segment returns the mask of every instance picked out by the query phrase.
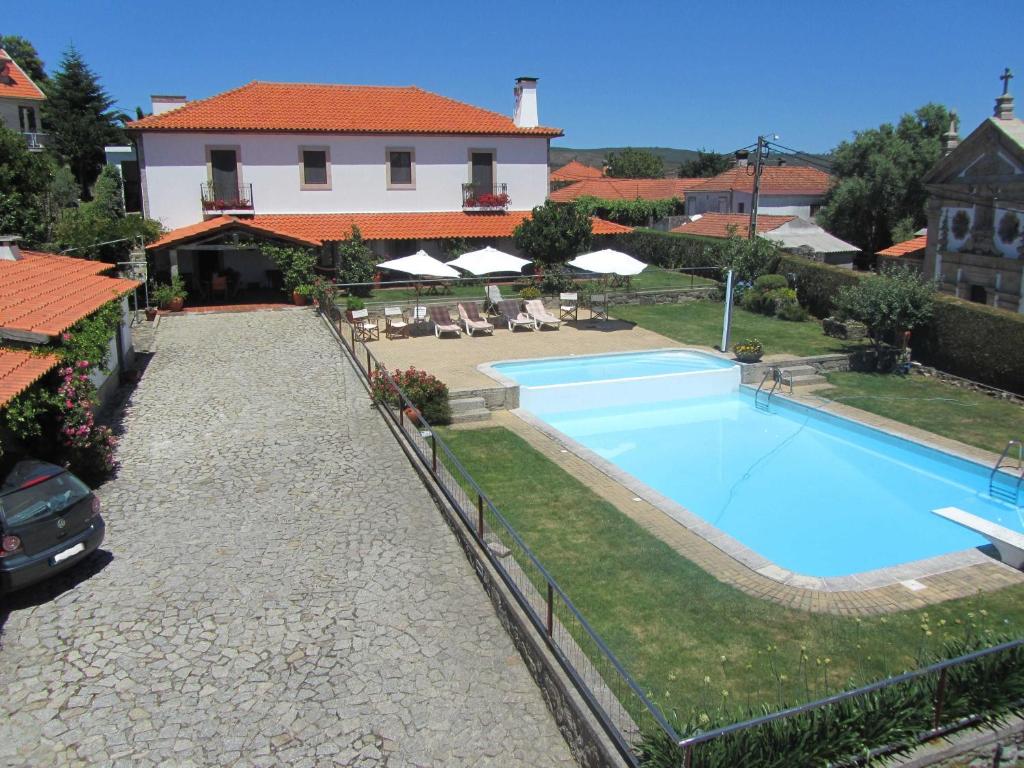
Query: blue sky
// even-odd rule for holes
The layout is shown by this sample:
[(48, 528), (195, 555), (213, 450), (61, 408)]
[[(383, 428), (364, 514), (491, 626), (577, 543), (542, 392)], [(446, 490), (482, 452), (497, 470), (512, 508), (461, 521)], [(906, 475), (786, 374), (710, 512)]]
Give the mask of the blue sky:
[[(966, 131), (988, 116), (1001, 84), (997, 77), (1007, 65), (1024, 77), (1023, 4), (1018, 0), (982, 0), (976, 4), (933, 0), (774, 2), (525, 2), (273, 2), (53, 2), (5, 3), (0, 31), (32, 39), (51, 72), (65, 47), (74, 42), (124, 110), (148, 106), (151, 93), (180, 93), (196, 99), (254, 80), (415, 85), (504, 113), (511, 113), (513, 80), (518, 75), (538, 76), (541, 122), (563, 128), (567, 136), (555, 144), (579, 147), (619, 145), (710, 148), (725, 152), (752, 142), (758, 133), (777, 133), (782, 144), (806, 151), (825, 151), (856, 130), (878, 125), (932, 100), (957, 108)], [(1019, 113), (1024, 111), (1024, 80), (1016, 79), (1012, 90), (1021, 95)]]

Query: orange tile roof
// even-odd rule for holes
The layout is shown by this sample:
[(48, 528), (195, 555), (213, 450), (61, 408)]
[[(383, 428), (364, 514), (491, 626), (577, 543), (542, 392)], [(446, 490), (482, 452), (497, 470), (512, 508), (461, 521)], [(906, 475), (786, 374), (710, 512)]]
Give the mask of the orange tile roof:
[(549, 196), (551, 200), (562, 202), (572, 201), (584, 196), (591, 196), (603, 199), (632, 200), (640, 199), (647, 200), (655, 200), (676, 198), (682, 201), (685, 197), (685, 192), (704, 182), (704, 179), (634, 179), (603, 178), (583, 180), (551, 192)]
[[(689, 235), (718, 238), (726, 238), (730, 236), (730, 228), (735, 226), (735, 235), (744, 238), (748, 237), (750, 214), (738, 214), (706, 213), (700, 215), (699, 219), (673, 228), (671, 232)], [(771, 231), (796, 218), (795, 216), (758, 214), (757, 230), (759, 234)]]
[[(770, 195), (824, 195), (831, 186), (832, 178), (829, 174), (815, 168), (796, 166), (764, 166), (761, 177), (760, 193)], [(694, 189), (702, 191), (742, 191), (753, 192), (753, 165), (745, 168), (735, 167), (705, 181)]]
[(58, 364), (58, 357), (51, 355), (39, 355), (27, 350), (16, 350), (0, 348), (0, 407), (4, 406), (19, 394), (28, 388), (46, 373)]
[(4, 71), (6, 76), (0, 74), (0, 97), (42, 101), (46, 98), (43, 93), (21, 68), (4, 50), (0, 47), (0, 71)]
[(381, 134), (450, 134), (517, 135), (548, 137), (562, 136), (561, 129), (547, 127), (525, 128), (516, 127), (511, 117), (473, 106), (415, 87), (366, 86), (319, 84), (277, 83), (254, 81), (238, 88), (201, 100), (190, 102), (181, 107), (128, 123), (127, 128), (142, 131), (228, 131)]
[(553, 181), (577, 181), (585, 179), (598, 178), (604, 178), (604, 174), (602, 170), (584, 164), (576, 160), (573, 160), (565, 165), (551, 172), (549, 177)]
[(893, 245), (876, 253), (880, 256), (896, 257), (917, 255), (920, 251), (922, 256), (927, 244), (927, 235), (921, 235), (905, 241)]
[(79, 320), (94, 312), (104, 304), (138, 287), (138, 282), (104, 276), (98, 273), (111, 269), (111, 264), (38, 252), (22, 251), (22, 258), (16, 261), (0, 260), (0, 337), (7, 331), (21, 332), (53, 337), (58, 335)]
[[(530, 211), (515, 211), (503, 213), (468, 213), (455, 211), (451, 212), (406, 213), (308, 214), (275, 214), (257, 215), (249, 219), (221, 216), (202, 223), (173, 230), (146, 247), (151, 250), (184, 243), (203, 235), (236, 227), (316, 245), (329, 241), (337, 241), (349, 238), (353, 224), (358, 227), (365, 240), (425, 240), (451, 238), (485, 238), (510, 237), (519, 224), (530, 217)], [(631, 228), (594, 217), (592, 221), (594, 235), (610, 235), (630, 232)]]

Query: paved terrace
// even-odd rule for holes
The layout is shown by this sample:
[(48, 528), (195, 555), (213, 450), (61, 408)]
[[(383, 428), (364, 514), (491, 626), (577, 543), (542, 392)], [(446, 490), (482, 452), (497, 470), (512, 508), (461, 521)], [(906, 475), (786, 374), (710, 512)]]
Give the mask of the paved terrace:
[(0, 608), (0, 765), (149, 765), (569, 766), (573, 761), (538, 691), (453, 536), (333, 341), (310, 309), (161, 318), (153, 359), (126, 415), (119, 476), (100, 489), (107, 524), (106, 556), (47, 585), (16, 595)]

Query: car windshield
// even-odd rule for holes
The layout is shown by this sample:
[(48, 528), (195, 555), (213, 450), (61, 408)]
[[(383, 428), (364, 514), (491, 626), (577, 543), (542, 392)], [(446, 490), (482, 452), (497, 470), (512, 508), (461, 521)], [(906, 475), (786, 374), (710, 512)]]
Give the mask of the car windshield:
[(53, 514), (59, 514), (90, 494), (88, 487), (69, 472), (62, 471), (57, 474), (42, 478), (33, 479), (21, 487), (12, 489), (7, 486), (0, 495), (0, 516), (7, 526), (14, 526)]

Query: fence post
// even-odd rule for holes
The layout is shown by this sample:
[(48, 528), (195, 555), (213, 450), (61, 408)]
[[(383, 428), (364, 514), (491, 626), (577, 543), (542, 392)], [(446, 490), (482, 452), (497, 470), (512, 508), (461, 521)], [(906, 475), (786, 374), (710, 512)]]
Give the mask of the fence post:
[(548, 637), (551, 638), (553, 634), (553, 588), (551, 582), (547, 581), (547, 605), (546, 626)]
[(350, 347), (354, 355), (355, 351), (355, 329), (353, 324), (350, 324)]
[(692, 768), (692, 753), (693, 745), (687, 744), (684, 748), (684, 757), (683, 764), (684, 768)]
[(431, 441), (432, 463), (432, 471), (436, 476), (437, 470), (437, 443), (436, 436), (431, 429), (431, 435), (430, 433)]
[(371, 369), (371, 354), (369, 348), (364, 346), (366, 353), (366, 370), (368, 377)]
[(947, 684), (947, 668), (945, 666), (940, 672), (936, 692), (936, 697), (934, 705), (933, 722), (933, 729), (938, 729), (942, 714)]
[(398, 411), (399, 409), (399, 426), (404, 429), (404, 411), (405, 409), (403, 405), (401, 396), (399, 396)]
[(484, 525), (483, 502), (482, 495), (478, 493), (477, 496), (478, 520), (477, 531), (479, 540), (483, 543), (484, 535)]

